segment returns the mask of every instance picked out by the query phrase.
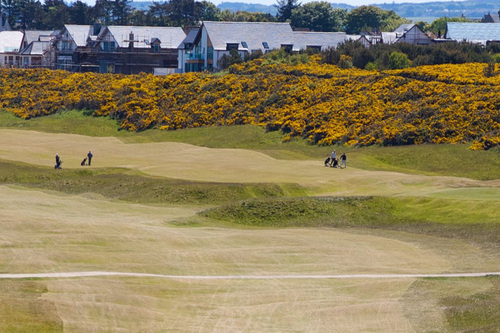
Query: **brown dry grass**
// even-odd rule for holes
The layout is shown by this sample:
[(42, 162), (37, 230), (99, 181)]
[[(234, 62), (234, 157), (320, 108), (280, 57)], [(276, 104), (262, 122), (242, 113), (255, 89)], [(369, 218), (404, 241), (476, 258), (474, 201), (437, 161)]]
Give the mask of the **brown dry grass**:
[[(193, 216), (201, 207), (151, 206), (109, 200), (94, 194), (72, 195), (0, 186), (0, 273), (84, 271), (96, 270), (141, 272), (184, 275), (331, 274), (354, 273), (426, 273), (498, 270), (500, 258), (457, 240), (403, 233), (371, 230), (293, 229), (233, 229), (218, 227), (174, 227), (173, 221)], [(32, 307), (35, 316), (41, 314), (43, 323), (62, 323), (65, 331), (72, 332), (324, 332), (411, 332), (415, 326), (424, 331), (445, 329), (444, 317), (437, 316), (428, 321), (414, 321), (411, 316), (426, 315), (422, 300), (408, 297), (407, 291), (414, 279), (386, 280), (257, 280), (182, 281), (145, 278), (115, 278), (48, 279), (38, 282), (45, 287), (36, 291), (41, 303), (18, 296), (0, 297), (0, 301), (21, 301), (20, 310), (33, 304), (49, 304), (50, 308)], [(54, 134), (0, 129), (0, 158), (52, 167), (55, 151), (63, 157), (65, 168), (80, 168), (79, 162), (89, 149), (95, 154), (94, 167), (130, 167), (152, 175), (184, 179), (232, 182), (282, 182), (303, 184), (314, 193), (400, 195), (451, 195), (450, 190), (472, 186), (476, 188), (498, 185), (498, 181), (483, 182), (451, 177), (430, 177), (350, 169), (334, 170), (322, 167), (320, 161), (279, 161), (253, 151), (203, 148), (177, 143), (126, 144), (114, 138), (92, 138), (76, 135)], [(456, 292), (480, 292), (488, 289), (488, 281), (482, 279), (474, 288), (470, 283), (454, 286)], [(22, 290), (26, 281), (4, 281), (0, 282), (4, 289)], [(16, 319), (2, 317), (2, 326)], [(428, 301), (438, 312), (438, 302)], [(488, 200), (496, 202), (497, 191)]]

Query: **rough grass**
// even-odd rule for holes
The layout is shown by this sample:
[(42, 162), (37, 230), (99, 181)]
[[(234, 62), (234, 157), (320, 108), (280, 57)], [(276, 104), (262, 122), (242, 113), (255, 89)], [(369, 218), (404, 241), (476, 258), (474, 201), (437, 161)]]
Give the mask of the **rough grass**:
[(131, 143), (158, 142), (182, 142), (212, 148), (236, 148), (257, 150), (275, 158), (284, 159), (317, 159), (321, 161), (335, 149), (339, 152), (346, 152), (348, 156), (348, 164), (354, 167), (370, 170), (392, 171), (416, 174), (456, 176), (482, 180), (500, 179), (500, 153), (498, 149), (490, 151), (470, 151), (467, 145), (434, 145), (383, 147), (374, 146), (361, 148), (340, 146), (312, 146), (304, 140), (298, 139), (283, 143), (283, 135), (277, 132), (268, 132), (256, 126), (240, 126), (197, 128), (172, 131), (149, 130), (138, 133), (133, 133), (119, 130), (115, 121), (108, 118), (86, 116), (80, 111), (67, 111), (48, 116), (26, 120), (21, 119), (5, 111), (0, 111), (0, 127), (9, 128), (21, 128), (46, 132), (78, 134), (103, 137), (112, 136)]
[[(264, 227), (349, 227), (372, 228), (410, 232), (449, 238), (461, 239), (493, 251), (500, 250), (500, 213), (493, 202), (489, 205), (484, 202), (463, 202), (459, 205), (454, 201), (441, 199), (419, 198), (350, 197), (318, 197), (314, 198), (270, 198), (251, 200), (229, 204), (210, 209), (199, 214), (209, 218), (237, 224)], [(414, 203), (421, 201), (420, 206)]]
[[(465, 279), (430, 278), (420, 279), (413, 283), (403, 297), (402, 302), (406, 315), (416, 332), (488, 332), (492, 333), (500, 331), (500, 277), (492, 277)], [(443, 328), (438, 330), (439, 325)]]
[(449, 296), (442, 299), (440, 303), (444, 310), (448, 323), (452, 330), (456, 332), (489, 332), (494, 333), (500, 331), (500, 278), (496, 277), (489, 278), (492, 285), (490, 289), (465, 296), (459, 295)]
[(278, 197), (304, 195), (304, 191), (300, 186), (292, 184), (235, 184), (231, 183), (225, 184), (217, 183), (195, 182), (163, 178), (156, 178), (134, 173), (124, 169), (68, 169), (63, 172), (55, 172), (50, 168), (37, 167), (21, 163), (14, 163), (0, 160), (0, 184), (10, 184), (58, 191), (69, 194), (96, 193), (110, 199), (116, 199), (139, 203), (162, 204), (188, 204), (211, 205), (226, 203), (235, 200), (241, 200), (258, 197)]
[(57, 313), (56, 306), (51, 302), (40, 297), (48, 291), (46, 285), (43, 281), (22, 281), (0, 280), (0, 331), (6, 333), (22, 333), (26, 332), (41, 333), (63, 332), (63, 324)]

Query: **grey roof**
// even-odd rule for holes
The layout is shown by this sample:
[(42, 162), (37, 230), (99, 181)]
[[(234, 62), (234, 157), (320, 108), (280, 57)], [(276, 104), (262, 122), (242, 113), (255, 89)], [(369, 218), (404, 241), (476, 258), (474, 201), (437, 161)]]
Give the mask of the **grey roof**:
[[(135, 40), (134, 47), (139, 48), (151, 48), (150, 44), (155, 38), (161, 41), (161, 48), (178, 48), (185, 38), (186, 36), (181, 27), (161, 27), (139, 26), (108, 26), (103, 30), (108, 30), (114, 38), (119, 47), (128, 47), (129, 34), (132, 32)], [(104, 31), (99, 35), (101, 36), (105, 33)]]
[(403, 24), (399, 26), (396, 30), (394, 30), (395, 33), (402, 34), (408, 31), (416, 25), (412, 23), (410, 24)]
[(40, 30), (26, 30), (28, 31), (24, 31), (24, 41), (28, 44), (35, 41), (48, 40), (53, 32), (53, 30), (42, 31)]
[(34, 41), (29, 44), (28, 47), (21, 52), (22, 55), (43, 55), (44, 51), (48, 50), (50, 45), (50, 42), (46, 41)]
[(448, 22), (447, 27), (446, 38), (451, 39), (457, 41), (480, 42), (493, 41), (500, 41), (500, 24), (496, 23), (472, 23), (452, 22)]
[(342, 32), (303, 32), (293, 31), (293, 51), (298, 51), (306, 49), (309, 46), (321, 46), (322, 49), (326, 49), (332, 47), (336, 48), (340, 44), (348, 40), (358, 40), (360, 36), (348, 35)]
[[(227, 43), (239, 43), (239, 50), (246, 50), (251, 51), (259, 49), (264, 50), (263, 42), (267, 43), (270, 49), (277, 49), (281, 47), (281, 44), (294, 44), (291, 25), (287, 23), (263, 22), (220, 22), (206, 21), (203, 24), (206, 29), (214, 50), (226, 50)], [(246, 42), (248, 48), (242, 47), (242, 42)]]
[(195, 28), (190, 30), (185, 38), (182, 43), (185, 44), (193, 44), (200, 29), (201, 28)]
[(89, 25), (64, 25), (65, 28), (71, 36), (77, 46), (81, 47), (86, 46), (87, 42), (87, 39), (90, 33), (90, 28), (93, 26)]
[(0, 52), (4, 53), (5, 52), (19, 52), (21, 48), (22, 44), (23, 37), (23, 33), (19, 31), (0, 31)]

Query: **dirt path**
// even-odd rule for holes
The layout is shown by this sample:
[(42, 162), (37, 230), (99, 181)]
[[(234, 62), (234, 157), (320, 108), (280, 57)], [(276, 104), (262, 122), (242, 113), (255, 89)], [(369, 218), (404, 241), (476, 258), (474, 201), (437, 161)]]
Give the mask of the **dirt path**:
[(2, 274), (0, 274), (0, 279), (18, 279), (41, 278), (65, 278), (88, 277), (113, 276), (126, 277), (152, 277), (185, 280), (229, 280), (234, 279), (257, 280), (297, 279), (369, 279), (422, 278), (454, 278), (475, 277), (500, 276), (500, 272), (453, 273), (429, 274), (345, 274), (323, 275), (205, 275), (170, 275), (142, 273), (120, 272), (94, 271), (88, 272), (71, 272), (49, 273)]

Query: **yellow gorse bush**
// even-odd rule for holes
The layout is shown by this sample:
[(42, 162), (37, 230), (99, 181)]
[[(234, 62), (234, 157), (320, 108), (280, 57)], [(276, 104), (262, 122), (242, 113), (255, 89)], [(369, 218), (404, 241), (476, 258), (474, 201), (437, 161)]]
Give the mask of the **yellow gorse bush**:
[(286, 133), (286, 138), (303, 137), (313, 143), (322, 144), (344, 143), (348, 145), (446, 143), (473, 142), (471, 149), (486, 149), (500, 145), (500, 76), (488, 77), (483, 76), (484, 64), (443, 65), (418, 67), (382, 72), (367, 71), (356, 69), (342, 69), (335, 66), (321, 65), (313, 58), (309, 63), (296, 65), (267, 64), (261, 59), (232, 66), (228, 74), (189, 73), (169, 76), (72, 73), (61, 71), (0, 69), (0, 106), (25, 119), (48, 114), (65, 109), (90, 109), (97, 116), (110, 116), (119, 120), (122, 128), (137, 131), (155, 127), (167, 130), (193, 127), (248, 124), (254, 124)]

